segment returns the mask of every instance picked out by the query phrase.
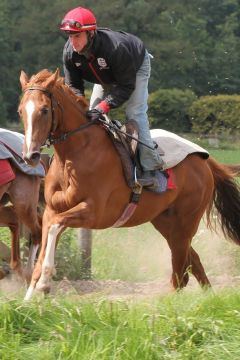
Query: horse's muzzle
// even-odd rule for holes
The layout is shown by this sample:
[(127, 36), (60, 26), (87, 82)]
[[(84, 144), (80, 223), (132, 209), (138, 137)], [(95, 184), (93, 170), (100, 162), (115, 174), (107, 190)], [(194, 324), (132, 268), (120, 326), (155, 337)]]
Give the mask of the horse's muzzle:
[(28, 165), (29, 163), (29, 165), (34, 167), (38, 165), (40, 160), (40, 152), (36, 151), (28, 153), (23, 157), (23, 158)]

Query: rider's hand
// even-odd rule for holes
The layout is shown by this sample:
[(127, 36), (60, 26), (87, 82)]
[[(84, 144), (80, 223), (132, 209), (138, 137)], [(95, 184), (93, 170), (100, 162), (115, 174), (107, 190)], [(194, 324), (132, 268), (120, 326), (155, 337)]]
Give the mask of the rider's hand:
[(93, 121), (97, 121), (102, 117), (103, 113), (97, 109), (91, 109), (93, 110), (88, 110), (86, 113), (86, 115), (89, 120), (95, 122)]
[(108, 103), (104, 100), (102, 100), (95, 108), (87, 111), (86, 114), (86, 115), (90, 121), (97, 121), (102, 118), (103, 118), (103, 114), (107, 114), (110, 109), (110, 107)]

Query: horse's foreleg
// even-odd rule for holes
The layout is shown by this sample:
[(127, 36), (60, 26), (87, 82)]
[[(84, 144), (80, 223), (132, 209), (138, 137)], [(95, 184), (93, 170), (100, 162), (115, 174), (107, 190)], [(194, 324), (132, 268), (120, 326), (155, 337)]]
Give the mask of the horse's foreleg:
[(57, 224), (61, 225), (65, 227), (80, 228), (92, 228), (95, 217), (92, 204), (91, 205), (91, 200), (87, 200), (89, 201), (83, 201), (79, 203), (75, 206), (66, 211), (59, 213), (54, 215), (51, 220), (51, 224)]
[(66, 227), (91, 227), (93, 216), (90, 210), (90, 205), (86, 202), (82, 202), (72, 208), (59, 214), (55, 214), (48, 208), (45, 209), (43, 220), (42, 241), (41, 250), (36, 264), (33, 273), (30, 285), (24, 300), (29, 300), (32, 296), (35, 287), (39, 290), (46, 292), (48, 292), (50, 288), (50, 283), (51, 277), (54, 267), (55, 248), (59, 237)]
[(58, 238), (63, 230), (64, 230), (64, 227), (59, 225), (60, 224), (53, 224), (55, 225), (51, 225), (50, 229), (49, 229), (47, 242), (46, 251), (42, 265), (41, 275), (36, 285), (37, 290), (44, 291), (44, 294), (45, 293), (49, 292), (50, 288), (50, 284), (52, 273), (53, 275), (54, 265), (55, 251)]
[(41, 222), (38, 218), (37, 213), (36, 215), (36, 210), (35, 208), (35, 212), (32, 213), (32, 221), (27, 224), (28, 228), (30, 229), (31, 237), (31, 241), (29, 251), (28, 260), (24, 271), (25, 275), (25, 278), (28, 284), (30, 282), (34, 267), (34, 265), (38, 250), (41, 243), (42, 230), (41, 227)]
[(35, 260), (37, 255), (38, 247), (39, 249), (39, 244), (31, 243), (30, 247), (29, 252), (28, 260), (25, 269), (25, 275), (24, 275), (27, 282), (28, 283), (30, 283), (31, 277), (34, 267)]
[[(42, 257), (43, 260), (42, 264), (41, 275), (36, 285), (36, 288), (41, 291), (48, 292), (50, 288), (50, 284), (51, 276), (53, 272), (54, 268), (54, 263), (55, 251), (58, 239), (60, 235), (66, 227), (72, 227), (76, 226), (82, 227), (89, 219), (89, 207), (87, 203), (83, 202), (73, 208), (65, 212), (55, 215), (51, 217), (51, 224), (49, 227), (47, 238), (46, 252)], [(49, 222), (50, 224), (50, 219), (48, 216)], [(41, 256), (40, 259), (41, 262)]]
[(46, 293), (49, 292), (50, 286), (50, 282), (51, 278), (54, 268), (54, 260), (55, 252), (57, 241), (60, 235), (64, 230), (65, 228), (57, 224), (51, 226), (48, 232), (48, 226), (43, 226), (42, 240), (41, 249), (36, 265), (35, 265), (31, 280), (30, 285), (25, 296), (25, 300), (29, 300), (32, 296), (35, 288)]

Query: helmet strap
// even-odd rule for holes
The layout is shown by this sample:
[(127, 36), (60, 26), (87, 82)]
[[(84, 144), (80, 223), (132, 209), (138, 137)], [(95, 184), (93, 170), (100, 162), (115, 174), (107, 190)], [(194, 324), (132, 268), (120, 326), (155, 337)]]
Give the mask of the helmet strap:
[(87, 38), (87, 42), (85, 46), (81, 51), (80, 53), (79, 51), (80, 54), (86, 56), (84, 57), (88, 57), (90, 49), (91, 49), (95, 35), (95, 30), (92, 34), (92, 31), (86, 31)]

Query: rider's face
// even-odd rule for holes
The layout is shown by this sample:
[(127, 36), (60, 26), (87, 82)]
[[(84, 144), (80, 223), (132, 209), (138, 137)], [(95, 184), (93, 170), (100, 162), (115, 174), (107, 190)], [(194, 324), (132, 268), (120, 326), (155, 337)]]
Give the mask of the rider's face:
[(69, 37), (71, 43), (74, 50), (74, 51), (79, 52), (81, 52), (83, 48), (87, 45), (87, 33), (85, 32), (81, 32), (74, 34), (70, 34)]

